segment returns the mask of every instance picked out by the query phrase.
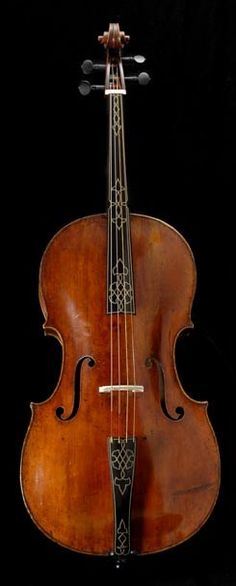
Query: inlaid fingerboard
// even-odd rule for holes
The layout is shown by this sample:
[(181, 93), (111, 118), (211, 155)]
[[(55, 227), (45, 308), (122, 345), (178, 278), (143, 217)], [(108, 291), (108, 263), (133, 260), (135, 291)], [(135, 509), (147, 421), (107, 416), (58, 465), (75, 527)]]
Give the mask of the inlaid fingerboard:
[(108, 313), (135, 313), (134, 287), (133, 280), (130, 224), (129, 219), (128, 198), (125, 157), (124, 128), (122, 95), (118, 94), (111, 94), (109, 98), (109, 178), (108, 201), (108, 247), (107, 270), (107, 309)]

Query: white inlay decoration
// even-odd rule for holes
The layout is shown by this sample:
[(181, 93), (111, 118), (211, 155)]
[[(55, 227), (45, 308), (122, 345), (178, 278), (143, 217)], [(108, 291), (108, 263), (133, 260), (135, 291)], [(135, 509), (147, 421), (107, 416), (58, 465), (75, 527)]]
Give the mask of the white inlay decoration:
[(127, 201), (127, 194), (125, 189), (126, 188), (122, 186), (119, 178), (117, 178), (116, 181), (111, 190), (110, 205), (112, 221), (116, 226), (119, 231), (123, 225), (123, 224), (127, 222), (127, 207), (126, 209)]
[(127, 305), (133, 301), (133, 289), (128, 279), (127, 281), (128, 274), (128, 270), (121, 258), (119, 258), (116, 263), (112, 271), (112, 275), (116, 278), (112, 282), (109, 288), (108, 295), (109, 293), (109, 301), (117, 306), (117, 311), (122, 312), (126, 309)]
[(131, 483), (131, 479), (126, 475), (126, 471), (130, 470), (133, 466), (135, 457), (134, 453), (131, 449), (127, 448), (125, 440), (121, 440), (121, 449), (113, 450), (112, 453), (112, 467), (120, 473), (120, 476), (115, 478), (115, 484), (123, 496), (127, 488)]
[(127, 546), (128, 548), (129, 541), (128, 536), (129, 538), (128, 530), (126, 526), (125, 522), (122, 518), (117, 529), (117, 538), (116, 553), (121, 554), (119, 555), (125, 554), (126, 550)]
[[(113, 124), (112, 126), (115, 136), (118, 136), (121, 130), (120, 112), (119, 99), (118, 95), (115, 95), (113, 99)], [(110, 90), (110, 93), (113, 93), (113, 95), (116, 91), (120, 93), (121, 93), (120, 90), (113, 90), (112, 92)]]

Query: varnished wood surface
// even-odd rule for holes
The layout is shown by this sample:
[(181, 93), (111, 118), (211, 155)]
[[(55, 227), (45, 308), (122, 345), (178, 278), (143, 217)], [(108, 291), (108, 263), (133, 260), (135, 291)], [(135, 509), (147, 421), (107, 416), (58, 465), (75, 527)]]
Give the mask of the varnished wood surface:
[[(110, 397), (98, 393), (99, 386), (110, 384), (110, 317), (106, 313), (106, 288), (107, 228), (105, 214), (79, 220), (67, 226), (54, 237), (46, 250), (42, 261), (40, 279), (40, 300), (46, 320), (45, 331), (59, 338), (63, 346), (63, 362), (60, 380), (54, 393), (46, 402), (32, 405), (32, 418), (22, 453), (21, 480), (25, 502), (37, 526), (51, 538), (67, 547), (86, 553), (106, 554), (113, 550), (114, 519), (107, 444), (111, 431)], [(136, 421), (137, 455), (131, 512), (131, 548), (138, 553), (150, 553), (176, 545), (197, 531), (209, 516), (218, 494), (220, 477), (219, 453), (214, 434), (206, 413), (206, 404), (195, 402), (186, 395), (179, 382), (174, 361), (174, 349), (177, 333), (191, 324), (190, 315), (196, 280), (195, 267), (190, 249), (182, 237), (173, 229), (161, 221), (133, 214), (131, 224), (136, 316), (126, 318), (126, 329), (129, 341), (133, 327), (135, 349), (136, 383), (144, 386), (144, 393), (136, 396)], [(80, 403), (78, 414), (72, 420), (60, 421), (56, 415), (56, 409), (63, 405), (65, 417), (71, 413), (74, 397), (74, 381), (76, 365), (82, 356), (92, 356), (96, 363), (92, 368), (84, 361), (82, 368)], [(156, 356), (163, 366), (168, 410), (174, 417), (176, 406), (183, 406), (185, 413), (181, 421), (172, 421), (164, 415), (160, 405), (159, 379), (156, 367), (147, 368), (144, 361), (151, 356)], [(113, 406), (113, 435), (125, 433), (126, 396), (122, 394), (121, 410), (123, 418), (118, 425), (116, 397)], [(116, 323), (115, 319), (113, 324), (114, 352), (114, 369), (117, 370)], [(124, 316), (120, 316), (120, 338), (124, 349), (125, 330)], [(133, 397), (129, 401), (129, 435), (132, 434), (133, 402)], [(127, 382), (124, 351), (121, 362), (122, 382)], [(132, 353), (129, 349), (128, 358), (130, 372), (132, 368)]]

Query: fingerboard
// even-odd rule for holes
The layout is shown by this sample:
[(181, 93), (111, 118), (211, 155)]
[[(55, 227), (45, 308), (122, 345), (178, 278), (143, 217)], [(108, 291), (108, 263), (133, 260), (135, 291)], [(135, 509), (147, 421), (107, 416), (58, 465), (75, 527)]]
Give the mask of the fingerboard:
[(130, 224), (129, 216), (125, 153), (124, 130), (123, 103), (123, 96), (120, 94), (113, 94), (109, 96), (109, 177), (108, 200), (108, 243), (107, 266), (107, 313), (135, 313), (134, 287), (133, 278)]

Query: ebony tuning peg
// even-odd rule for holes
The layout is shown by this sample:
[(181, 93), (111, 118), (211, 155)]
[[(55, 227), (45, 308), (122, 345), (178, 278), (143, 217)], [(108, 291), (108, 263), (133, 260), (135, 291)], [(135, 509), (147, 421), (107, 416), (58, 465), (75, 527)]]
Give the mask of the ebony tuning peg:
[(127, 62), (132, 61), (134, 61), (139, 64), (144, 63), (146, 59), (144, 56), (140, 55), (134, 55), (136, 56), (132, 56), (122, 57), (122, 60)]
[(144, 86), (148, 84), (149, 83), (151, 79), (148, 73), (146, 72), (142, 72), (137, 76), (129, 76), (125, 77), (125, 80), (130, 81), (138, 81), (139, 84)]
[(105, 70), (106, 65), (104, 64), (97, 64), (92, 62), (94, 61), (87, 59), (82, 63), (81, 68), (84, 74), (88, 75), (94, 70)]
[(91, 85), (88, 81), (84, 80), (79, 84), (78, 89), (82, 96), (88, 95), (91, 91), (96, 90), (104, 90), (104, 85)]

